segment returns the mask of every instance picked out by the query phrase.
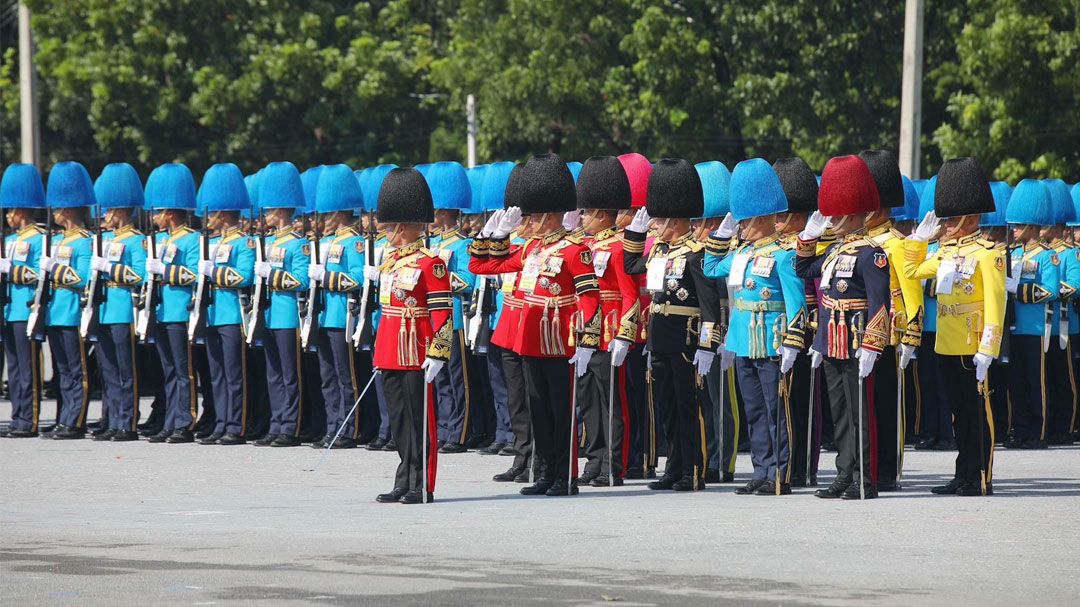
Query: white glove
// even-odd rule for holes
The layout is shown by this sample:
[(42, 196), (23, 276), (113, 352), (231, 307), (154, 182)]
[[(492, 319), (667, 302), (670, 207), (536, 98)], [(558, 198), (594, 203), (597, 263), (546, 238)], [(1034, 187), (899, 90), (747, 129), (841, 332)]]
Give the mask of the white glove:
[(594, 349), (588, 348), (578, 347), (574, 356), (570, 358), (570, 363), (575, 365), (575, 369), (576, 377), (582, 377), (587, 371), (589, 362), (594, 352)]
[(651, 219), (645, 207), (641, 207), (635, 214), (633, 219), (626, 229), (630, 231), (641, 233), (646, 233)]
[(718, 229), (712, 234), (719, 239), (728, 239), (735, 235), (738, 229), (738, 221), (734, 219), (733, 215), (729, 212), (724, 218)]
[(505, 213), (505, 210), (499, 209), (494, 212), (488, 219), (478, 235), (479, 238), (490, 238), (493, 232), (497, 229), (502, 217)]
[(1013, 276), (1006, 276), (1005, 281), (1005, 287), (1008, 292), (1012, 294), (1016, 294), (1020, 282), (1020, 278), (1017, 274)]
[(40, 267), (43, 272), (50, 272), (54, 269), (57, 264), (57, 262), (55, 258), (47, 256), (42, 256), (40, 259)]
[(112, 265), (106, 258), (95, 255), (91, 257), (91, 270), (98, 272), (111, 272)]
[(262, 278), (268, 278), (271, 272), (272, 268), (269, 262), (261, 261), (255, 263), (254, 270), (256, 275)]
[(878, 353), (863, 348), (859, 348), (856, 353), (856, 357), (859, 362), (859, 377), (862, 378), (868, 377), (872, 373), (874, 365), (879, 355)]
[(424, 373), (424, 379), (426, 383), (432, 383), (445, 365), (446, 362), (428, 357), (424, 361), (421, 366)]
[(916, 351), (915, 347), (910, 345), (900, 344), (900, 359), (899, 363), (901, 370), (906, 369), (912, 359), (914, 359)]
[(909, 240), (926, 242), (933, 238), (939, 229), (940, 221), (934, 211), (929, 211), (926, 215), (915, 229), (907, 238)]
[(199, 263), (199, 273), (203, 276), (208, 278), (212, 278), (214, 272), (215, 266), (215, 262), (208, 260), (201, 260)]
[(817, 351), (818, 350), (810, 349), (811, 361), (811, 368), (816, 369), (822, 365), (823, 359), (823, 354)]
[(975, 354), (973, 357), (973, 362), (976, 367), (976, 379), (981, 382), (986, 380), (988, 368), (994, 359), (989, 355), (980, 352)]
[(150, 257), (146, 261), (146, 271), (151, 274), (156, 275), (163, 275), (165, 272), (165, 264), (159, 259)]
[(809, 217), (803, 231), (799, 234), (799, 238), (803, 240), (815, 240), (821, 237), (829, 225), (829, 218), (822, 215), (819, 211), (815, 211)]
[(792, 368), (799, 353), (797, 349), (787, 346), (783, 346), (780, 353), (781, 357), (780, 366), (780, 370), (782, 374), (788, 373)]
[(715, 353), (711, 351), (698, 349), (695, 353), (693, 362), (697, 370), (697, 374), (703, 377), (708, 374), (712, 366), (715, 357)]
[(627, 341), (620, 339), (612, 339), (609, 343), (608, 351), (611, 353), (611, 365), (614, 367), (622, 366), (629, 351), (630, 345)]
[(218, 253), (220, 245), (215, 244), (210, 247), (208, 259), (211, 260), (216, 260)]
[(734, 352), (728, 350), (722, 345), (717, 349), (717, 353), (721, 356), (721, 371), (725, 372), (732, 367), (735, 357)]
[(308, 275), (309, 279), (321, 283), (326, 273), (325, 265), (321, 264), (309, 264), (308, 271)]
[(364, 267), (364, 274), (365, 280), (372, 282), (377, 284), (379, 280), (380, 276), (379, 267), (369, 265)]
[(498, 239), (506, 238), (512, 231), (520, 225), (522, 217), (521, 209), (517, 207), (509, 207), (500, 218), (498, 225), (491, 235), (491, 238)]
[(11, 260), (6, 258), (0, 258), (0, 274), (9, 274), (11, 270), (12, 264)]
[(563, 215), (562, 226), (569, 232), (573, 232), (582, 226), (582, 210), (569, 211)]

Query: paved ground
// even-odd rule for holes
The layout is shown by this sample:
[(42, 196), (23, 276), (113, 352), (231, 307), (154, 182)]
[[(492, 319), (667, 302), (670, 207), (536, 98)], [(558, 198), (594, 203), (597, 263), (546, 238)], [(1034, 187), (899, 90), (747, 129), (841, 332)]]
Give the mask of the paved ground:
[[(509, 465), (509, 458), (466, 454), (442, 457), (436, 503), (425, 506), (381, 505), (372, 498), (390, 487), (395, 454), (337, 450), (319, 472), (309, 472), (320, 454), (306, 447), (293, 449), (1, 439), (0, 446), (0, 605), (202, 605), (261, 604), (401, 605), (620, 604), (624, 605), (809, 604), (837, 605), (1080, 604), (1080, 447), (1033, 452), (998, 452), (994, 498), (933, 497), (926, 491), (951, 469), (952, 454), (909, 452), (904, 492), (865, 503), (828, 502), (800, 493), (782, 498), (738, 497), (727, 484), (697, 494), (652, 493), (638, 480), (618, 489), (588, 489), (571, 498), (524, 498), (514, 486), (486, 480)], [(749, 472), (749, 458), (739, 457), (739, 480)], [(6, 403), (0, 405), (0, 420), (9, 417)]]

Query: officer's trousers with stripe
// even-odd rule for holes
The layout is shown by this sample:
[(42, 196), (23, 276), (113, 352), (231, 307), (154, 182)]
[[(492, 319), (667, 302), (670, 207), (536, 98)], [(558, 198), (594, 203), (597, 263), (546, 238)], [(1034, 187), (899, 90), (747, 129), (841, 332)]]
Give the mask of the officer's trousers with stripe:
[(186, 322), (174, 322), (172, 323), (156, 323), (154, 330), (155, 345), (161, 362), (164, 379), (166, 409), (163, 430), (169, 431), (182, 430), (193, 430), (197, 413), (197, 403), (194, 388), (194, 376), (188, 339)]
[[(320, 371), (321, 387), (326, 415), (325, 432), (331, 439), (344, 422), (358, 396), (353, 364), (354, 360), (350, 345), (346, 340), (344, 329), (328, 328), (320, 328), (318, 338), (318, 356)], [(343, 431), (341, 436), (348, 438), (355, 438), (359, 436), (361, 413), (357, 410), (349, 420), (349, 424)]]
[(577, 479), (577, 447), (576, 424), (571, 426), (574, 407), (571, 394), (574, 377), (574, 371), (567, 358), (549, 358), (522, 356), (528, 399), (528, 403), (534, 438), (534, 451), (541, 464), (542, 479), (549, 481), (566, 480), (569, 471), (572, 480)]
[[(614, 463), (614, 477), (622, 478), (626, 462), (625, 441), (628, 413), (625, 401), (625, 366), (612, 370), (611, 365), (611, 353), (598, 349), (590, 358), (587, 372), (577, 379), (577, 396), (586, 432), (586, 447), (587, 467), (603, 476), (609, 474), (609, 464)], [(612, 437), (614, 460), (609, 462), (608, 438), (610, 433)], [(609, 386), (614, 371), (614, 399), (609, 398)], [(609, 430), (609, 402), (614, 405), (610, 418), (612, 422)]]
[(264, 346), (268, 392), (271, 412), (269, 434), (299, 437), (301, 426), (301, 361), (299, 349), (299, 329), (270, 329)]
[(138, 373), (135, 358), (136, 345), (133, 327), (130, 323), (118, 324), (99, 324), (98, 358), (102, 379), (102, 397), (104, 413), (109, 421), (108, 429), (133, 432), (137, 430), (139, 415), (139, 403), (137, 383)]
[(750, 438), (754, 480), (779, 481), (786, 484), (790, 482), (790, 463), (791, 452), (789, 402), (786, 398), (780, 400), (779, 389), (781, 377), (778, 358), (755, 358), (738, 357), (735, 362), (739, 383), (747, 417)]
[[(944, 385), (952, 412), (954, 429), (958, 450), (955, 467), (955, 478), (978, 485), (980, 481), (980, 474), (985, 473), (986, 482), (992, 481), (993, 445), (994, 441), (992, 408), (987, 397), (980, 393), (972, 356), (959, 356), (939, 355), (938, 360), (943, 377), (949, 378)], [(998, 371), (991, 366), (990, 373)]]
[(704, 431), (696, 389), (697, 376), (690, 358), (682, 352), (672, 353), (652, 353), (653, 401), (662, 403), (668, 447), (665, 476), (675, 480), (686, 478), (697, 482), (704, 477), (705, 463), (703, 445)]
[(207, 326), (205, 335), (206, 353), (208, 358), (211, 385), (216, 414), (215, 434), (244, 434), (247, 421), (247, 348), (244, 344), (240, 325)]
[(395, 476), (394, 488), (398, 491), (421, 491), (423, 484), (423, 423), (428, 423), (427, 466), (428, 492), (435, 492), (438, 447), (435, 420), (434, 388), (424, 382), (422, 371), (383, 370), (381, 374), (386, 395), (391, 427), (400, 460)]
[(58, 374), (58, 395), (59, 401), (58, 424), (71, 428), (84, 429), (88, 404), (88, 379), (87, 360), (84, 343), (77, 327), (49, 326), (47, 332), (50, 349)]
[(12, 416), (10, 429), (37, 432), (40, 413), (41, 383), (41, 373), (40, 342), (30, 339), (26, 334), (27, 322), (6, 322), (4, 326), (3, 341), (7, 366), (9, 398), (12, 405)]
[(1046, 380), (1046, 357), (1042, 348), (1042, 337), (1035, 335), (1022, 335), (1014, 334), (1011, 338), (1011, 347), (1009, 369), (1009, 400), (1012, 412), (1012, 433), (1018, 440), (1046, 440), (1046, 419), (1048, 394)]
[[(876, 422), (871, 387), (868, 383), (873, 374), (864, 383), (862, 423), (860, 428), (858, 406), (859, 398), (859, 362), (855, 359), (836, 359), (824, 357), (823, 365), (834, 423), (834, 438), (837, 451), (836, 463), (838, 480), (855, 483), (860, 477), (865, 485), (876, 485)], [(859, 469), (859, 437), (862, 433), (862, 448), (863, 470)], [(891, 361), (879, 361), (878, 366)]]

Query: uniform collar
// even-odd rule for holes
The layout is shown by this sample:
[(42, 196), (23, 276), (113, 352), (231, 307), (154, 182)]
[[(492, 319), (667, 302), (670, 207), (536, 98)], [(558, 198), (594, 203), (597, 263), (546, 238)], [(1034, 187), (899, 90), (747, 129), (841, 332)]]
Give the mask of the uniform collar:
[(672, 249), (683, 246), (692, 240), (692, 231), (688, 231), (688, 232), (668, 243), (669, 249)]
[(613, 225), (602, 230), (594, 235), (593, 234), (593, 239), (597, 242), (601, 241), (606, 240), (615, 236), (617, 232), (617, 228)]
[(18, 231), (17, 235), (22, 236), (32, 234), (40, 233), (41, 231), (40, 227), (36, 224), (30, 223)]
[(775, 232), (770, 235), (756, 240), (751, 244), (755, 248), (759, 248), (775, 243), (779, 239), (779, 235)]
[(71, 228), (64, 230), (63, 235), (66, 237), (84, 234), (84, 228), (81, 226), (76, 226)]
[(113, 233), (114, 237), (119, 237), (127, 235), (135, 232), (134, 224), (128, 223), (114, 230)]
[(338, 228), (334, 233), (334, 235), (339, 237), (343, 236), (347, 236), (358, 235), (354, 228), (356, 227), (352, 225), (345, 225)]
[(860, 240), (865, 238), (867, 234), (865, 228), (859, 228), (861, 229), (852, 232), (844, 236), (843, 243), (850, 243), (855, 241)]
[(565, 229), (560, 227), (560, 228), (550, 234), (546, 235), (542, 237), (538, 238), (542, 245), (548, 245), (556, 242), (564, 238), (567, 234)]
[(292, 226), (286, 226), (288, 227), (281, 228), (274, 232), (273, 232), (272, 236), (276, 238), (280, 238), (284, 236), (293, 234), (294, 231)]
[(394, 250), (394, 252), (397, 256), (399, 258), (409, 255), (418, 251), (424, 246), (424, 238), (420, 238), (409, 244)]
[(867, 235), (871, 238), (873, 238), (892, 231), (894, 223), (892, 219), (888, 219), (875, 227), (867, 229)]

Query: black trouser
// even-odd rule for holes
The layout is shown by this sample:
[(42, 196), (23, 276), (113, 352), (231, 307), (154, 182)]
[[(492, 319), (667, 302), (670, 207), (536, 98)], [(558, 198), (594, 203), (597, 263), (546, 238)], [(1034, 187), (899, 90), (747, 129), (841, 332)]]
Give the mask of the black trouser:
[[(608, 440), (610, 434), (612, 441), (614, 476), (621, 478), (626, 465), (625, 437), (626, 418), (627, 414), (625, 402), (625, 366), (612, 370), (610, 352), (598, 349), (590, 358), (587, 372), (577, 379), (577, 397), (586, 431), (586, 446), (587, 468), (604, 476), (608, 475), (610, 466)], [(614, 372), (614, 396), (609, 396), (609, 390)], [(609, 404), (614, 404), (613, 411), (609, 411)]]
[(245, 345), (245, 354), (249, 366), (246, 382), (248, 394), (248, 422), (245, 429), (245, 435), (253, 437), (260, 437), (268, 433), (270, 422), (270, 408), (268, 398), (267, 383), (266, 360), (263, 348)]
[[(377, 378), (364, 395), (356, 414), (360, 420), (359, 433), (351, 438), (366, 443), (380, 435), (381, 416), (376, 387)], [(353, 349), (350, 342), (349, 347), (354, 359), (354, 369), (358, 388), (362, 391), (366, 387), (374, 372), (370, 350), (357, 350)], [(389, 433), (387, 421), (387, 434)]]
[[(1080, 351), (1080, 335), (1072, 335), (1070, 338), (1070, 350), (1072, 354), (1071, 363), (1072, 365), (1073, 377), (1080, 381)], [(1075, 433), (1080, 431), (1080, 393), (1078, 397), (1077, 409), (1074, 409), (1074, 413), (1071, 426), (1071, 431)]]
[(656, 448), (656, 422), (651, 390), (651, 384), (648, 380), (647, 358), (644, 346), (639, 344), (632, 346), (625, 360), (630, 434), (627, 462), (630, 469), (655, 468), (657, 459)]
[[(734, 473), (740, 437), (740, 421), (742, 399), (733, 366), (726, 371), (720, 371), (721, 357), (717, 356), (709, 373), (706, 378), (707, 398), (701, 398), (706, 431), (707, 469), (719, 469), (722, 472)], [(717, 430), (722, 425), (723, 432), (722, 437), (717, 434)], [(706, 404), (710, 409), (705, 410)]]
[(299, 348), (299, 329), (270, 329), (264, 344), (266, 368), (267, 387), (270, 405), (270, 421), (269, 432), (273, 435), (299, 436), (301, 429), (301, 367), (302, 363)]
[[(354, 359), (351, 350), (351, 344), (347, 342), (344, 329), (320, 328), (318, 332), (318, 348), (317, 352), (325, 415), (325, 434), (331, 438), (344, 423), (359, 393), (355, 378)], [(342, 436), (353, 438), (359, 436), (361, 413), (357, 411), (349, 420), (349, 428), (342, 431)]]
[(993, 414), (988, 400), (980, 392), (972, 356), (959, 356), (939, 355), (938, 359), (943, 376), (950, 379), (944, 383), (947, 397), (952, 409), (958, 453), (955, 468), (955, 477), (968, 483), (979, 484), (981, 475), (984, 470), (986, 483), (992, 481), (993, 445)]
[(302, 410), (301, 417), (302, 421), (299, 436), (300, 440), (315, 440), (324, 435), (327, 423), (324, 399), (321, 387), (322, 383), (319, 358), (316, 352), (304, 349), (301, 353), (301, 404)]
[(902, 419), (898, 420), (898, 416), (902, 416), (903, 410), (898, 397), (898, 386), (899, 382), (897, 350), (896, 346), (887, 346), (882, 351), (875, 366), (872, 378), (874, 410), (876, 414), (878, 478), (888, 482), (895, 482), (898, 478), (898, 471), (902, 461), (900, 453), (903, 443), (902, 438), (903, 426)]
[(1042, 336), (1014, 334), (1011, 338), (1011, 347), (1009, 369), (1009, 395), (1012, 411), (1012, 433), (1019, 440), (1045, 440), (1046, 434), (1047, 387), (1046, 382), (1046, 358), (1042, 348)]
[(5, 322), (3, 337), (8, 376), (9, 399), (12, 405), (12, 417), (10, 426), (11, 430), (27, 430), (37, 433), (40, 414), (40, 402), (42, 389), (41, 376), (40, 342), (27, 337), (26, 330), (27, 322)]
[(915, 429), (921, 438), (939, 440), (947, 440), (953, 437), (950, 406), (945, 395), (943, 378), (938, 356), (935, 350), (936, 332), (923, 333), (922, 341), (917, 352), (918, 359), (911, 364), (918, 364), (918, 379), (919, 405), (916, 411)]
[(696, 395), (696, 373), (691, 360), (683, 353), (654, 353), (652, 354), (653, 402), (664, 402), (665, 430), (668, 448), (665, 476), (674, 479), (690, 478), (696, 483), (704, 476), (705, 460), (702, 442), (703, 424)]
[[(428, 492), (434, 492), (437, 466), (437, 437), (433, 402), (434, 391), (431, 385), (424, 382), (422, 371), (383, 370), (381, 374), (387, 401), (389, 418), (400, 461), (395, 476), (394, 488), (398, 491), (420, 491), (423, 486), (423, 419), (427, 419), (427, 486)], [(425, 403), (425, 390), (427, 394), (427, 416), (424, 415)]]
[[(853, 482), (860, 477), (866, 485), (876, 485), (877, 454), (874, 409), (871, 390), (864, 385), (862, 423), (860, 429), (858, 404), (860, 382), (858, 374), (859, 362), (855, 358), (842, 360), (825, 357), (823, 363), (824, 373), (828, 389), (834, 425), (834, 438), (837, 451), (836, 463), (838, 480)], [(859, 439), (861, 430), (863, 469), (859, 470)]]
[[(572, 481), (577, 479), (577, 448), (576, 425), (571, 424), (573, 407), (572, 390), (574, 371), (567, 358), (549, 358), (522, 356), (528, 396), (528, 405), (533, 432), (535, 453), (541, 464), (540, 473), (543, 479), (549, 481), (566, 480), (569, 472)], [(567, 470), (572, 464), (573, 470)]]
[[(503, 373), (507, 387), (507, 404), (509, 412), (511, 432), (514, 438), (513, 446), (516, 453), (513, 465), (514, 469), (523, 469), (531, 463), (533, 440), (532, 423), (528, 403), (528, 390), (522, 357), (510, 350), (489, 346), (489, 356), (496, 352), (501, 356)], [(539, 470), (534, 466), (534, 476)]]
[(492, 385), (487, 363), (486, 356), (472, 354), (466, 345), (464, 349), (469, 376), (470, 399), (468, 439), (490, 439), (494, 440), (497, 434), (497, 420)]
[(139, 396), (149, 395), (153, 397), (150, 407), (150, 412), (145, 422), (147, 428), (159, 431), (163, 425), (167, 408), (164, 381), (164, 373), (159, 355), (151, 337), (151, 341), (137, 344), (136, 353), (136, 360), (140, 361), (139, 370)]
[(215, 406), (215, 423), (214, 434), (236, 434), (243, 435), (247, 421), (247, 358), (240, 325), (206, 326), (205, 339), (206, 356), (209, 364), (210, 380)]
[[(788, 376), (788, 391), (791, 407), (792, 435), (790, 440), (792, 477), (793, 482), (816, 479), (817, 474), (818, 458), (820, 451), (820, 409), (821, 399), (816, 395), (811, 400), (810, 380), (811, 374), (819, 371), (810, 369), (811, 359), (809, 355), (799, 354)], [(814, 427), (808, 431), (811, 404), (815, 409), (813, 416)], [(820, 374), (814, 381), (814, 391), (821, 393)], [(808, 433), (810, 438), (809, 446), (807, 442)], [(808, 460), (810, 468), (808, 473), (807, 466)], [(811, 455), (807, 459), (808, 449)]]
[[(1008, 437), (1012, 415), (1008, 392), (1009, 371), (1007, 363), (1003, 363), (1000, 358), (991, 363), (991, 372), (988, 377), (991, 393), (991, 403), (994, 421), (995, 442), (1001, 443)], [(952, 437), (951, 415), (947, 415), (950, 423), (949, 432)]]
[(103, 416), (108, 418), (108, 429), (120, 431), (136, 431), (139, 418), (138, 371), (136, 360), (136, 348), (134, 326), (130, 324), (99, 324), (98, 358), (102, 379), (102, 398)]
[(195, 345), (191, 349), (192, 364), (195, 371), (196, 383), (192, 388), (197, 388), (197, 393), (202, 399), (202, 411), (196, 424), (196, 430), (201, 431), (214, 428), (219, 424), (217, 409), (215, 405), (213, 384), (209, 361), (209, 357), (204, 343)]
[(1071, 342), (1067, 343), (1066, 349), (1061, 349), (1056, 335), (1052, 340), (1047, 356), (1046, 375), (1048, 382), (1047, 436), (1058, 436), (1070, 433), (1076, 415), (1077, 401), (1076, 379), (1073, 375)]

